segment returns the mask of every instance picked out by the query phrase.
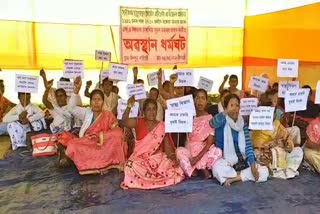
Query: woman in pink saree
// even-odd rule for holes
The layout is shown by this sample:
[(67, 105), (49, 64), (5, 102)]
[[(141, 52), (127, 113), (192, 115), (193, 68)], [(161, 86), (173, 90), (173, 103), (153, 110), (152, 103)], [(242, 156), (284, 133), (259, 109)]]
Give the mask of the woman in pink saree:
[(214, 141), (214, 130), (210, 127), (209, 122), (212, 116), (206, 112), (207, 100), (207, 92), (202, 89), (198, 89), (195, 94), (195, 104), (197, 117), (193, 120), (193, 129), (192, 133), (188, 135), (187, 140), (186, 146), (178, 148), (176, 152), (181, 167), (184, 171), (187, 176), (190, 177), (196, 169), (201, 170), (206, 178), (212, 177), (209, 171), (217, 160), (223, 156), (221, 150), (213, 145)]
[[(70, 113), (83, 121), (79, 134), (79, 138), (67, 132), (63, 132), (58, 139), (59, 145), (58, 143), (59, 150), (63, 150), (66, 146), (65, 155), (73, 161), (81, 175), (88, 174), (102, 173), (112, 168), (116, 168), (122, 171), (126, 158), (126, 145), (123, 141), (124, 137), (121, 129), (117, 125), (117, 121), (114, 115), (108, 111), (102, 111), (104, 102), (104, 97), (103, 92), (97, 89), (98, 90), (93, 90), (90, 96), (90, 108), (84, 108), (76, 106), (68, 107)], [(62, 158), (64, 155), (60, 153)]]
[(165, 133), (164, 123), (156, 120), (157, 110), (157, 103), (151, 99), (147, 99), (143, 104), (144, 118), (129, 119), (130, 110), (134, 103), (134, 98), (130, 98), (128, 102), (127, 108), (122, 117), (123, 125), (128, 128), (135, 128), (136, 132), (136, 140), (133, 152), (126, 164), (124, 170), (125, 175), (124, 180), (120, 186), (125, 189), (131, 188), (146, 189), (152, 189), (159, 188), (176, 184), (180, 182), (184, 179), (183, 171), (179, 166), (176, 161), (174, 144), (170, 141), (169, 137)]
[(312, 169), (319, 173), (320, 173), (320, 117), (317, 117), (317, 118), (311, 121), (308, 126), (306, 130), (307, 135), (307, 139), (306, 142), (304, 146), (304, 157), (306, 162), (310, 165)]

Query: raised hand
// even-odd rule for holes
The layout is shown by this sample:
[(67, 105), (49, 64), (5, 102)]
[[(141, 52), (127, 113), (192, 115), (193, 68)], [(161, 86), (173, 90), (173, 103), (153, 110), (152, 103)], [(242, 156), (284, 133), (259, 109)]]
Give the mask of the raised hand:
[(46, 74), (43, 68), (42, 70), (41, 68), (40, 72), (40, 76), (44, 78), (45, 76), (46, 78)]
[(134, 76), (137, 76), (138, 74), (138, 67), (133, 67), (133, 70), (132, 68)]
[(74, 81), (74, 93), (77, 94), (78, 94), (81, 88), (82, 82), (80, 75), (79, 77), (77, 77)]
[(90, 88), (92, 85), (92, 81), (90, 80), (91, 81), (87, 81), (86, 84), (86, 88)]
[(129, 98), (127, 102), (127, 106), (131, 108), (132, 108), (135, 103), (135, 97), (133, 96)]
[(49, 81), (48, 81), (45, 87), (47, 88), (45, 89), (49, 89), (52, 88), (54, 80), (53, 79)]
[(174, 74), (170, 75), (170, 81), (173, 85), (177, 80), (177, 74)]
[(224, 82), (226, 82), (228, 80), (229, 76), (228, 74), (224, 76)]

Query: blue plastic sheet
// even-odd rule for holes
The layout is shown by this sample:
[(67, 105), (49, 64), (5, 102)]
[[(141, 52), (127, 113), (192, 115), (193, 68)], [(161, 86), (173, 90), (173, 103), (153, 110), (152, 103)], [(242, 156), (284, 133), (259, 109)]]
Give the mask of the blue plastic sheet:
[(120, 185), (124, 174), (114, 170), (105, 175), (98, 175), (80, 176), (74, 168), (59, 170), (54, 165), (55, 157), (34, 158), (29, 154), (14, 152), (6, 160), (0, 161), (0, 213), (110, 213), (185, 213), (307, 213), (320, 213), (320, 175), (302, 169), (300, 177), (288, 180), (273, 179), (265, 183), (256, 184), (252, 182), (238, 183), (230, 187), (220, 186), (216, 180), (204, 180), (200, 178), (194, 178), (186, 180), (178, 185), (157, 190), (121, 190)]

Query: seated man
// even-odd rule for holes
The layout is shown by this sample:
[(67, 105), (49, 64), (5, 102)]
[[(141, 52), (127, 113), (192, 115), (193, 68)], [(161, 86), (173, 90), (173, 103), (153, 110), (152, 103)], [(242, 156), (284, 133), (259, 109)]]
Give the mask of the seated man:
[(3, 80), (0, 80), (0, 135), (4, 135), (8, 134), (7, 129), (7, 123), (5, 123), (3, 122), (3, 118), (10, 110), (12, 108), (16, 105), (10, 101), (6, 98), (4, 96), (5, 88)]

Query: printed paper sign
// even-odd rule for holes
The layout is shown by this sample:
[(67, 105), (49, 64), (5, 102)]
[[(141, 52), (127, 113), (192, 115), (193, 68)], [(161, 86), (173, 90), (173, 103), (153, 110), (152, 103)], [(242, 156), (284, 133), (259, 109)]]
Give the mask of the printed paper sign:
[(280, 81), (279, 84), (279, 88), (278, 97), (282, 98), (286, 97), (285, 96), (286, 91), (290, 91), (295, 89), (299, 89), (299, 81)]
[(110, 61), (111, 59), (111, 52), (109, 52), (101, 50), (96, 50), (95, 53), (95, 59), (99, 61)]
[(83, 61), (79, 60), (64, 60), (64, 66), (63, 73), (63, 77), (67, 78), (74, 79), (80, 76), (82, 78), (84, 78), (84, 66)]
[(277, 76), (280, 77), (298, 77), (299, 60), (297, 59), (278, 59), (277, 70)]
[(250, 82), (249, 83), (249, 87), (254, 90), (256, 90), (263, 93), (268, 89), (269, 80), (266, 78), (258, 76), (251, 76)]
[(58, 81), (57, 83), (57, 87), (58, 89), (61, 88), (65, 90), (67, 95), (67, 96), (71, 96), (73, 92), (73, 83), (71, 82), (62, 81)]
[(166, 101), (167, 105), (167, 109), (170, 110), (186, 110), (191, 111), (194, 116), (196, 115), (195, 107), (194, 105), (194, 101), (192, 95), (187, 95), (189, 96), (185, 96), (178, 98), (170, 99)]
[(320, 79), (317, 83), (316, 93), (315, 100), (315, 104), (320, 104)]
[(213, 85), (213, 81), (204, 77), (200, 76), (200, 78), (198, 84), (198, 89), (203, 89), (207, 91), (208, 92), (210, 92), (212, 89)]
[(114, 63), (110, 63), (109, 70), (109, 78), (113, 80), (127, 81), (128, 71), (128, 65)]
[(104, 70), (100, 72), (100, 76), (101, 84), (102, 84), (104, 79), (108, 77), (109, 77), (109, 70)]
[[(158, 86), (158, 72), (151, 72), (153, 73), (148, 73), (147, 75), (148, 81), (148, 85), (151, 86)], [(162, 71), (162, 84), (165, 80), (164, 71), (163, 73)]]
[(269, 107), (261, 106), (256, 108), (251, 112), (250, 117), (249, 125), (249, 129), (254, 130), (272, 130), (274, 129), (273, 124), (273, 120), (275, 108), (273, 107)]
[(177, 76), (177, 79), (174, 86), (193, 86), (193, 70), (191, 69), (186, 69), (184, 70), (178, 70), (175, 72)]
[(135, 96), (135, 100), (139, 100), (146, 99), (146, 92), (143, 84), (128, 84), (127, 87), (127, 93), (129, 97)]
[[(123, 99), (119, 99), (118, 101), (117, 112), (117, 119), (121, 120), (124, 113), (127, 107), (127, 101)], [(140, 103), (136, 102), (135, 103), (131, 109), (130, 111), (129, 118), (136, 118), (138, 115), (139, 108), (139, 104)]]
[(306, 110), (307, 103), (309, 94), (310, 93), (310, 89), (294, 89), (296, 90), (288, 91), (286, 92), (285, 97), (285, 112), (289, 112), (302, 111)]
[(24, 75), (20, 74), (16, 74), (15, 83), (15, 90), (16, 92), (31, 93), (38, 93), (38, 84), (39, 78), (36, 76)]
[(258, 103), (258, 99), (256, 98), (242, 98), (240, 101), (240, 114), (243, 115), (250, 115), (251, 112), (256, 108), (257, 108)]
[(185, 110), (166, 110), (165, 113), (165, 132), (168, 133), (190, 133), (192, 132), (193, 122), (193, 114), (191, 111)]

